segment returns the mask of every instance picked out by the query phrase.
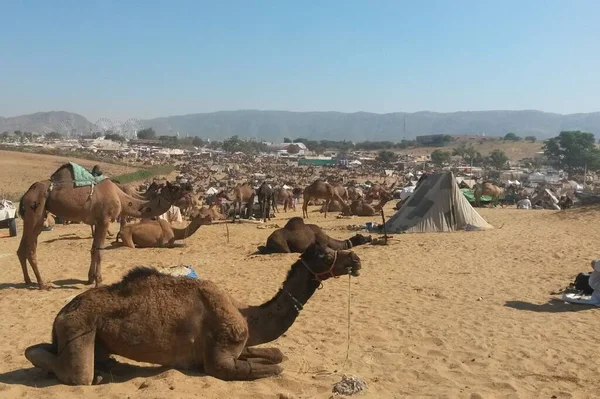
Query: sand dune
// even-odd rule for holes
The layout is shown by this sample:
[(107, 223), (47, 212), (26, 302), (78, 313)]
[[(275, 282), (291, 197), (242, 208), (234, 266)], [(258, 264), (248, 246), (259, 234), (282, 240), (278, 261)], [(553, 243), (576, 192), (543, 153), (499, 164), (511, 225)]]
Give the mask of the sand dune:
[[(596, 339), (600, 310), (548, 302), (551, 293), (567, 284), (578, 271), (588, 270), (589, 260), (598, 257), (596, 226), (600, 220), (595, 212), (575, 210), (565, 212), (487, 209), (480, 212), (491, 224), (504, 227), (492, 231), (439, 234), (396, 235), (388, 247), (368, 246), (355, 248), (364, 263), (361, 276), (350, 281), (352, 299), (351, 342), (348, 362), (342, 368), (346, 351), (347, 278), (327, 281), (322, 289), (311, 299), (292, 328), (274, 343), (288, 358), (283, 376), (251, 382), (224, 382), (205, 375), (156, 368), (150, 365), (122, 366), (113, 371), (110, 384), (90, 387), (64, 387), (31, 366), (22, 354), (27, 346), (50, 339), (51, 324), (57, 312), (70, 298), (88, 288), (81, 283), (86, 279), (91, 242), (89, 228), (82, 225), (60, 226), (41, 235), (37, 253), (42, 274), (58, 288), (46, 293), (22, 287), (22, 275), (15, 253), (19, 239), (0, 238), (0, 306), (3, 315), (0, 325), (0, 397), (91, 397), (116, 398), (152, 397), (255, 398), (259, 397), (330, 398), (332, 386), (343, 372), (360, 376), (370, 384), (363, 398), (431, 397), (596, 397), (600, 385), (595, 354), (600, 352)], [(179, 249), (111, 249), (104, 254), (104, 282), (113, 283), (135, 265), (192, 265), (201, 278), (213, 280), (235, 297), (251, 303), (262, 303), (275, 293), (296, 255), (251, 256), (272, 230), (249, 225), (230, 225), (231, 242), (226, 242), (224, 225), (204, 226)], [(311, 213), (311, 221), (317, 222), (333, 236), (341, 238), (354, 234), (344, 227), (371, 219), (338, 220)], [(291, 214), (280, 214), (275, 222), (282, 225)]]

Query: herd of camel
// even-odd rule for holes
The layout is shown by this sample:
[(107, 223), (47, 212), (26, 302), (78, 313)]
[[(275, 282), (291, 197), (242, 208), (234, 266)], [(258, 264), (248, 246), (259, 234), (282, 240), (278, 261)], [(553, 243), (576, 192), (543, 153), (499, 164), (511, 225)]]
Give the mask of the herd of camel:
[[(17, 252), (26, 284), (32, 283), (28, 274), (27, 261), (32, 266), (40, 289), (49, 288), (39, 273), (36, 255), (37, 241), (48, 212), (70, 222), (81, 222), (92, 226), (93, 240), (88, 282), (97, 286), (78, 295), (59, 311), (52, 327), (52, 342), (39, 344), (26, 349), (25, 356), (35, 366), (53, 374), (64, 384), (87, 385), (102, 382), (101, 372), (115, 364), (110, 355), (119, 355), (133, 360), (182, 369), (203, 370), (206, 374), (225, 380), (247, 380), (276, 375), (282, 372), (283, 353), (277, 348), (255, 348), (261, 344), (271, 342), (286, 332), (298, 316), (303, 307), (323, 281), (345, 275), (359, 276), (361, 266), (360, 258), (350, 248), (370, 242), (372, 238), (358, 234), (345, 241), (332, 239), (316, 225), (304, 223), (303, 217), (292, 217), (284, 227), (273, 232), (264, 247), (259, 247), (259, 253), (288, 252), (302, 253), (294, 263), (280, 289), (271, 300), (257, 307), (237, 301), (210, 281), (165, 275), (152, 268), (137, 268), (129, 272), (120, 282), (107, 286), (102, 285), (101, 261), (110, 222), (120, 218), (122, 223), (119, 235), (126, 246), (167, 246), (191, 234), (202, 225), (211, 223), (213, 218), (210, 208), (200, 208), (187, 228), (178, 229), (157, 218), (187, 194), (180, 186), (169, 183), (154, 186), (144, 194), (126, 193), (119, 184), (107, 179), (90, 186), (75, 186), (70, 163), (62, 166), (47, 180), (34, 183), (21, 198), (18, 211), (24, 222), (22, 238)], [(344, 203), (343, 197), (328, 183), (317, 181), (304, 191), (306, 204), (309, 199), (324, 199), (327, 207), (334, 200)], [(126, 217), (143, 219), (139, 224), (124, 224)]]
[[(107, 286), (102, 285), (101, 261), (110, 222), (119, 218), (122, 224), (119, 234), (124, 245), (131, 247), (165, 247), (192, 234), (201, 226), (212, 223), (214, 208), (201, 207), (194, 212), (190, 225), (180, 229), (161, 219), (155, 219), (190, 194), (175, 184), (153, 185), (144, 193), (126, 192), (127, 188), (108, 179), (91, 186), (75, 186), (70, 163), (61, 167), (47, 180), (34, 183), (23, 196), (19, 205), (19, 213), (24, 222), (23, 235), (17, 252), (26, 284), (31, 284), (26, 262), (32, 266), (40, 289), (48, 288), (38, 270), (36, 254), (37, 241), (48, 212), (65, 220), (91, 225), (93, 236), (88, 282), (97, 286), (77, 296), (61, 309), (54, 320), (51, 343), (37, 344), (26, 349), (25, 356), (34, 366), (54, 374), (61, 383), (76, 385), (96, 384), (102, 381), (101, 373), (114, 366), (113, 354), (133, 360), (181, 369), (200, 370), (221, 380), (249, 380), (281, 374), (283, 355), (278, 348), (259, 348), (255, 346), (274, 341), (290, 328), (307, 302), (324, 280), (345, 275), (359, 276), (362, 261), (351, 248), (371, 242), (371, 237), (358, 234), (346, 240), (332, 239), (316, 224), (306, 224), (302, 217), (294, 217), (270, 235), (265, 246), (258, 247), (258, 253), (301, 252), (300, 258), (293, 263), (281, 287), (272, 299), (258, 306), (241, 303), (210, 281), (166, 275), (152, 268), (141, 267), (132, 270), (118, 283)], [(375, 215), (391, 197), (391, 188), (374, 185), (364, 199), (353, 189), (317, 180), (304, 189), (303, 217), (308, 218), (307, 205), (311, 200), (324, 199), (324, 212), (340, 209), (342, 213)], [(255, 191), (248, 185), (241, 185), (234, 192), (234, 212), (241, 213), (243, 204), (258, 196), (261, 218), (268, 219), (273, 202), (283, 195), (289, 199), (283, 206), (293, 206), (293, 192), (275, 194), (269, 186), (264, 184)], [(142, 219), (141, 223), (125, 224), (126, 217)], [(378, 205), (371, 205), (376, 198)]]

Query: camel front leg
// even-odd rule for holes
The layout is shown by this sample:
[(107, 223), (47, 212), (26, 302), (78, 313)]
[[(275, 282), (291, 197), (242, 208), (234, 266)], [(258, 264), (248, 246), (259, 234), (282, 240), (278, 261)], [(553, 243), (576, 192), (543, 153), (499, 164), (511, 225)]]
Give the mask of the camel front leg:
[(279, 364), (284, 360), (284, 356), (282, 352), (277, 348), (250, 348), (246, 347), (242, 352), (238, 358), (238, 359), (242, 360), (257, 359), (263, 359), (273, 364)]
[(206, 349), (204, 360), (204, 367), (207, 374), (225, 381), (244, 380), (252, 380), (276, 375), (280, 374), (283, 370), (280, 366), (272, 364), (266, 364), (238, 359), (235, 354), (240, 352), (238, 348), (234, 346), (228, 347), (220, 345), (211, 347)]
[(325, 203), (325, 210), (324, 217), (327, 218), (327, 214), (330, 203), (330, 200), (326, 200)]

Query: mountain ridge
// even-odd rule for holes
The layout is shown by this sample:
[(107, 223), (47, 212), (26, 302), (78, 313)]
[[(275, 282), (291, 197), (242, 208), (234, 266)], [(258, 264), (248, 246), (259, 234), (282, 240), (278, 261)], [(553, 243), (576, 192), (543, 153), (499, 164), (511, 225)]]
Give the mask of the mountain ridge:
[[(350, 113), (334, 111), (313, 111), (309, 112), (258, 110), (226, 110), (221, 111), (159, 117), (140, 121), (143, 127), (151, 127), (159, 134), (180, 134), (220, 140), (230, 136), (237, 135), (243, 138), (252, 138), (273, 141), (282, 141), (284, 137), (295, 138), (364, 141), (412, 139), (417, 136), (435, 134), (502, 136), (511, 131), (519, 135), (533, 135), (542, 139), (556, 136), (561, 130), (581, 130), (600, 135), (600, 112), (567, 114), (549, 113), (537, 110), (513, 110), (461, 111), (446, 113), (423, 111), (411, 113), (399, 112), (380, 114), (361, 111)], [(50, 111), (6, 118), (0, 117), (0, 132), (18, 130), (45, 133), (52, 131), (66, 132), (74, 129), (79, 132), (92, 132), (98, 129), (82, 115), (63, 111)]]

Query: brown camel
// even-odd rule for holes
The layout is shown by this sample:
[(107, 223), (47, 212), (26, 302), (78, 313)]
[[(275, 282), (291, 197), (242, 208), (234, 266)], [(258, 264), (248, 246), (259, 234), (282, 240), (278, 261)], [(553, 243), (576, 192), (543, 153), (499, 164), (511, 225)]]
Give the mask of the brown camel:
[(360, 199), (362, 199), (364, 195), (362, 189), (354, 186), (347, 187), (348, 199), (352, 201)]
[(365, 237), (359, 233), (347, 240), (337, 240), (327, 235), (319, 226), (312, 224), (305, 224), (302, 218), (298, 217), (293, 217), (288, 221), (284, 227), (274, 231), (268, 238), (265, 246), (258, 246), (258, 253), (262, 254), (279, 253), (289, 253), (294, 252), (301, 253), (312, 244), (316, 242), (335, 250), (349, 249), (355, 246), (362, 245), (372, 241), (372, 236)]
[(340, 202), (336, 200), (332, 200), (329, 204), (327, 209), (325, 208), (327, 204), (323, 204), (321, 207), (320, 212), (323, 213), (326, 211), (329, 212), (340, 212), (344, 210), (344, 209), (348, 209), (346, 204), (344, 203), (340, 203)]
[(75, 385), (88, 385), (102, 380), (94, 370), (111, 361), (110, 355), (118, 355), (136, 361), (183, 369), (202, 371), (209, 375), (224, 380), (250, 380), (281, 374), (283, 355), (278, 348), (253, 348), (258, 345), (274, 341), (287, 331), (299, 315), (304, 306), (324, 280), (347, 274), (359, 276), (361, 266), (360, 258), (352, 251), (334, 251), (319, 244), (312, 244), (292, 266), (281, 288), (273, 298), (260, 306), (250, 306), (237, 301), (211, 281), (166, 275), (149, 268), (137, 268), (128, 273), (121, 282), (105, 287), (91, 289), (77, 296), (61, 309), (55, 319), (52, 330), (52, 344), (37, 344), (26, 349), (25, 356), (35, 367), (54, 373), (61, 383)]
[(196, 217), (195, 216), (186, 228), (173, 228), (170, 223), (162, 219), (154, 220), (145, 220), (139, 223), (127, 225), (121, 230), (117, 236), (118, 243), (119, 234), (124, 245), (131, 248), (137, 247), (141, 248), (174, 247), (175, 241), (183, 240), (192, 235), (203, 225), (207, 225), (212, 223), (212, 217), (203, 210), (201, 210)]
[(242, 213), (242, 205), (246, 203), (246, 218), (252, 217), (252, 211), (254, 203), (254, 199), (256, 195), (255, 191), (248, 183), (244, 183), (244, 184), (236, 186), (233, 193), (233, 199), (224, 191), (222, 191), (215, 196), (219, 197), (224, 198), (232, 202), (233, 207), (234, 211), (234, 220), (239, 214), (241, 218)]
[(186, 216), (189, 215), (192, 210), (201, 206), (203, 201), (203, 196), (199, 196), (195, 195), (192, 191), (187, 191), (182, 194), (182, 197), (173, 203), (173, 205), (178, 207), (181, 211), (182, 215)]
[(190, 212), (190, 216), (192, 219), (200, 214), (206, 215), (210, 215), (213, 221), (216, 220), (224, 220), (226, 219), (226, 215), (220, 212), (215, 204), (212, 204), (207, 207), (195, 208)]
[(332, 185), (336, 193), (344, 200), (350, 199), (349, 198), (349, 194), (346, 188), (340, 183), (339, 183), (332, 184)]
[(327, 211), (329, 204), (332, 200), (337, 200), (340, 204), (345, 204), (344, 201), (338, 193), (336, 189), (330, 184), (320, 179), (318, 179), (312, 183), (312, 184), (305, 188), (303, 195), (303, 217), (308, 218), (308, 213), (307, 209), (308, 203), (311, 199), (321, 199), (325, 200), (325, 209), (324, 216), (327, 217)]
[(347, 216), (353, 215), (360, 216), (375, 216), (380, 214), (383, 208), (387, 202), (389, 202), (392, 198), (390, 194), (386, 192), (382, 192), (379, 203), (377, 205), (373, 206), (369, 204), (365, 201), (361, 199), (353, 201), (349, 207), (342, 211), (342, 215)]
[(275, 190), (275, 199), (274, 204), (282, 203), (284, 207), (284, 212), (287, 212), (287, 209), (291, 209), (296, 210), (294, 197), (292, 192), (284, 188), (280, 188)]
[(477, 184), (474, 191), (475, 202), (475, 206), (479, 208), (480, 204), (481, 196), (486, 195), (492, 197), (492, 200), (490, 204), (490, 207), (494, 206), (504, 194), (504, 189), (495, 185), (490, 182), (486, 182), (482, 184)]
[(36, 254), (38, 236), (42, 230), (45, 212), (47, 211), (66, 220), (84, 223), (95, 226), (91, 254), (91, 260), (88, 276), (88, 284), (95, 282), (97, 287), (101, 282), (101, 250), (103, 250), (110, 221), (120, 215), (139, 218), (159, 215), (170, 209), (170, 202), (177, 198), (179, 190), (168, 183), (160, 195), (150, 201), (142, 201), (129, 196), (122, 191), (110, 180), (106, 179), (93, 186), (74, 186), (71, 164), (64, 164), (47, 180), (34, 183), (22, 197), (19, 206), (19, 212), (24, 221), (23, 233), (17, 253), (22, 269), (26, 285), (31, 283), (27, 269), (28, 260), (34, 272), (40, 289), (49, 288), (44, 282), (38, 270)]

